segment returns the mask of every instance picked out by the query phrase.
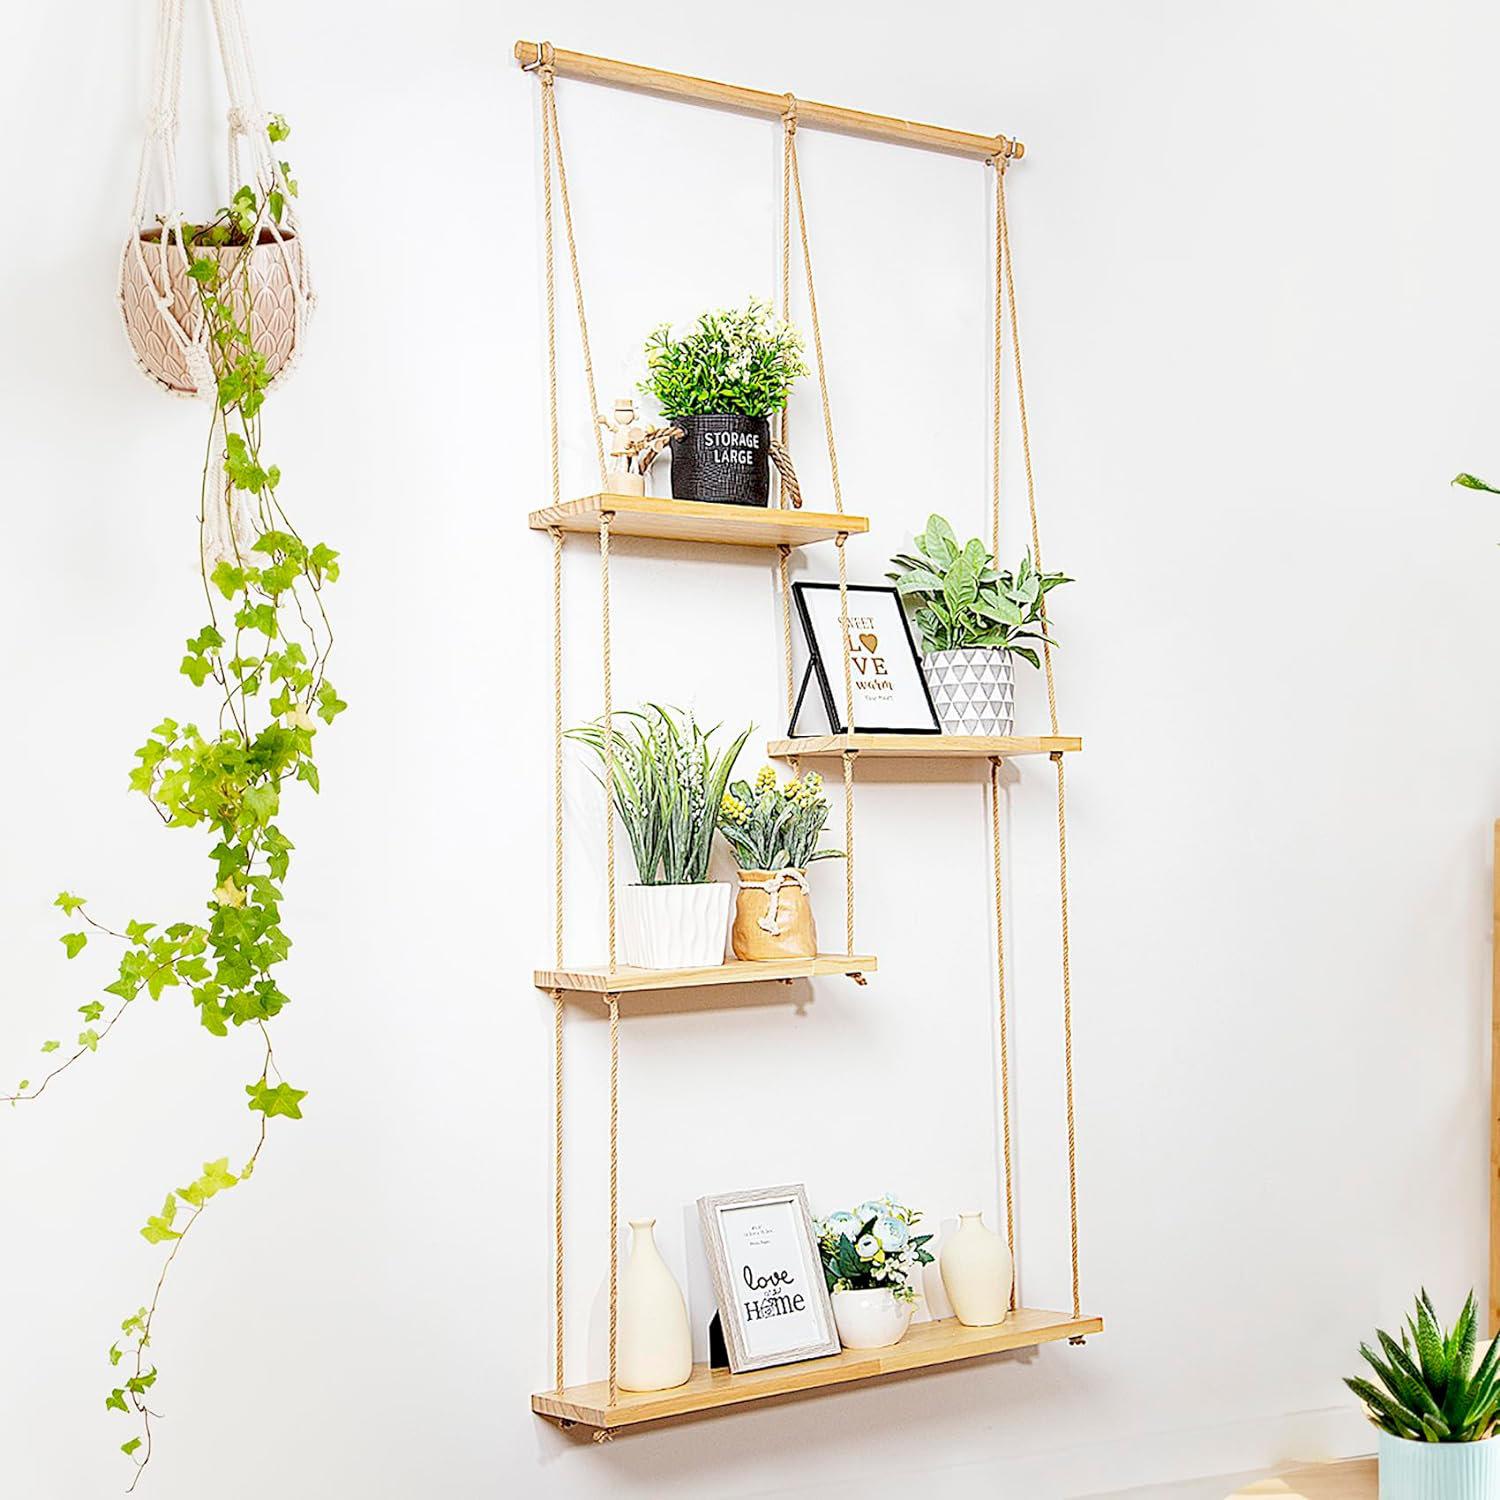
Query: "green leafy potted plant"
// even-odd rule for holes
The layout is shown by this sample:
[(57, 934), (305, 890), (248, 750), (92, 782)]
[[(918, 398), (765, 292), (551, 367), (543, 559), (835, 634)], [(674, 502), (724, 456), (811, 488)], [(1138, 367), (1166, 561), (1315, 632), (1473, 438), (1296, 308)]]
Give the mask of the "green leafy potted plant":
[(670, 424), (684, 435), (671, 439), (671, 485), (675, 498), (765, 507), (769, 504), (770, 416), (785, 408), (792, 384), (807, 372), (800, 335), (776, 315), (769, 304), (752, 298), (745, 308), (705, 311), (680, 338), (663, 324), (648, 337), (645, 348), (648, 372), (641, 389), (653, 395)]
[(865, 1202), (852, 1211), (837, 1211), (816, 1223), (822, 1261), (841, 1343), (852, 1350), (891, 1347), (906, 1334), (915, 1301), (913, 1278), (934, 1259), (926, 1247), (932, 1235), (912, 1233), (922, 1214), (887, 1197)]
[(613, 751), (612, 799), (627, 832), (640, 882), (626, 886), (620, 906), (623, 962), (634, 967), (664, 969), (714, 966), (724, 962), (732, 886), (707, 878), (713, 835), (730, 774), (751, 729), (748, 725), (721, 751), (712, 744), (720, 726), (704, 731), (693, 715), (648, 703), (640, 709), (620, 712), (611, 726), (599, 721), (570, 730), (568, 735), (590, 747), (607, 767), (606, 747)]
[(1378, 1379), (1378, 1384), (1362, 1377), (1347, 1378), (1345, 1383), (1363, 1403), (1378, 1432), (1379, 1475), (1381, 1500), (1493, 1500), (1500, 1490), (1500, 1342), (1492, 1343), (1476, 1366), (1478, 1311), (1472, 1291), (1454, 1327), (1445, 1331), (1424, 1288), (1398, 1338), (1377, 1329), (1380, 1353), (1363, 1343), (1359, 1351)]
[(843, 857), (842, 851), (818, 848), (831, 809), (819, 773), (811, 772), (778, 785), (775, 769), (764, 765), (753, 784), (742, 780), (731, 784), (722, 799), (718, 826), (734, 852), (740, 871), (731, 938), (733, 953), (744, 962), (815, 956), (818, 951), (815, 924), (808, 893), (807, 867), (816, 860)]
[(1038, 651), (1027, 642), (1055, 642), (1043, 614), (1045, 594), (1071, 580), (1062, 574), (1037, 572), (1028, 553), (1014, 571), (999, 571), (988, 549), (976, 537), (960, 546), (950, 522), (934, 513), (916, 541), (918, 555), (898, 554), (892, 560), (896, 570), (887, 575), (914, 610), (914, 620), (921, 635), (924, 673), (945, 734), (1005, 737), (1014, 727), (1014, 656), (1040, 667)]
[[(166, 828), (207, 834), (201, 911), (164, 924), (132, 919), (113, 926), (95, 917), (84, 898), (64, 891), (54, 903), (76, 928), (60, 938), (69, 961), (108, 944), (114, 978), (92, 981), (75, 1042), (51, 1038), (40, 1047), (47, 1061), (0, 1100), (13, 1105), (34, 1100), (97, 1053), (142, 997), (157, 1001), (170, 991), (190, 1002), (200, 1024), (215, 1038), (251, 1033), (255, 1059), (240, 1102), (253, 1116), (237, 1149), (184, 1174), (138, 1232), (164, 1255), (148, 1301), (126, 1316), (107, 1354), (112, 1373), (105, 1407), (128, 1418), (135, 1431), (120, 1447), (135, 1466), (132, 1490), (152, 1457), (157, 1416), (156, 1318), (171, 1267), (215, 1197), (248, 1181), (260, 1166), (273, 1119), (300, 1120), (306, 1091), (284, 1078), (272, 1046), (274, 1020), (290, 1001), (278, 974), (293, 945), (283, 923), (284, 886), (295, 847), (283, 823), (298, 785), (319, 791), (314, 735), (347, 707), (326, 675), (333, 637), (323, 593), (340, 576), (337, 552), (300, 536), (283, 507), (281, 474), (262, 449), (263, 403), (274, 371), (254, 309), (257, 269), (253, 249), (284, 209), (280, 187), (242, 187), (211, 222), (181, 229), (189, 253), (188, 276), (208, 343), (214, 403), (199, 496), (199, 552), (207, 619), (189, 640), (178, 670), (207, 695), (200, 725), (163, 716), (136, 752), (128, 782)], [(271, 126), (274, 141), (287, 135), (280, 121)]]

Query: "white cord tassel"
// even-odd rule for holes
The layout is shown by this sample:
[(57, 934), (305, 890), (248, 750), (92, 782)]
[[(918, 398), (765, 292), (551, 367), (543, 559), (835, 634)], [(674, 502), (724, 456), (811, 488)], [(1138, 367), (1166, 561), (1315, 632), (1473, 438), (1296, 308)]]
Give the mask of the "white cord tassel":
[(250, 556), (256, 537), (250, 509), (252, 503), (248, 497), (237, 495), (226, 474), (207, 502), (207, 512), (203, 518), (202, 555), (205, 571), (211, 573), (221, 560), (236, 566)]

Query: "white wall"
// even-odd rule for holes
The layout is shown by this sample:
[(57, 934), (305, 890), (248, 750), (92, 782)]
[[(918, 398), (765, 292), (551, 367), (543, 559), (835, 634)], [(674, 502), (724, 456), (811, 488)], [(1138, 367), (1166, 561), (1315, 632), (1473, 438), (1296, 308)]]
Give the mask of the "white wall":
[[(286, 917), (297, 942), (278, 1056), (308, 1097), (304, 1124), (277, 1122), (260, 1174), (213, 1211), (178, 1266), (159, 1324), (161, 1446), (147, 1492), (184, 1497), (784, 1496), (910, 1486), (929, 1496), (1064, 1497), (1363, 1444), (1341, 1387), (1358, 1339), (1424, 1281), (1448, 1304), (1485, 1275), (1488, 832), (1500, 802), (1493, 672), (1500, 508), (1445, 486), (1459, 466), (1498, 471), (1491, 7), (1464, 4), (764, 5), (755, 8), (253, 3), (267, 102), (288, 112), (324, 300), (305, 367), (267, 411), (267, 442), (300, 519), (344, 550), (338, 681), (352, 708), (323, 746), (325, 796), (287, 817), (299, 847)], [(563, 45), (1024, 138), (1033, 152), (1010, 179), (1048, 560), (1081, 580), (1058, 599), (1065, 724), (1087, 738), (1071, 779), (1085, 1300), (1110, 1326), (1083, 1350), (1062, 1348), (592, 1446), (535, 1421), (527, 1395), (548, 1381), (550, 1010), (527, 976), (550, 953), (546, 543), (522, 519), (545, 496), (534, 87), (508, 60), (512, 39), (544, 30)], [(50, 896), (68, 885), (108, 914), (188, 915), (203, 895), (200, 840), (162, 832), (124, 785), (132, 748), (160, 713), (191, 711), (175, 654), (199, 621), (192, 521), (203, 412), (159, 397), (129, 368), (111, 288), (146, 86), (146, 0), (94, 12), (5, 5), (4, 526), (0, 1058), (8, 1080), (92, 993), (94, 951), (64, 968)], [(622, 1210), (655, 1213), (681, 1267), (696, 1194), (793, 1178), (823, 1204), (891, 1187), (939, 1215), (995, 1194), (986, 870), (979, 774), (869, 771), (860, 794), (861, 931), (882, 961), (869, 990), (821, 982), (800, 1013), (782, 993), (693, 997), (625, 1022)], [(203, 1158), (246, 1150), (249, 1040), (213, 1041), (171, 995), (42, 1101), (1, 1121), (0, 1489), (81, 1500), (122, 1482), (102, 1351), (159, 1263), (134, 1228)], [(877, 518), (852, 572), (870, 580), (933, 506), (979, 527), (984, 513), (986, 174), (979, 165), (808, 133), (803, 157), (849, 504)], [(559, 91), (604, 395), (624, 387), (649, 324), (774, 285), (775, 126), (563, 83)], [(774, 600), (764, 560), (620, 545), (615, 585), (620, 700), (656, 694), (771, 728), (779, 708)], [(1049, 771), (1028, 762), (1008, 795), (1026, 1298), (1058, 1306), (1068, 1296)], [(585, 1012), (570, 1019), (571, 1371), (601, 1371), (604, 1026)], [(570, 801), (573, 952), (597, 949), (599, 822), (582, 765)], [(580, 544), (568, 556), (571, 720), (596, 711), (594, 563)], [(579, 404), (568, 414), (567, 488), (587, 484), (590, 442)], [(812, 390), (798, 397), (803, 467), (824, 499)], [(819, 906), (836, 929), (838, 871), (824, 869)], [(188, 74), (199, 100), (211, 74), (198, 36)], [(1041, 684), (1027, 680), (1022, 723), (1043, 723)], [(1022, 548), (1020, 490), (1010, 488), (1009, 551)]]

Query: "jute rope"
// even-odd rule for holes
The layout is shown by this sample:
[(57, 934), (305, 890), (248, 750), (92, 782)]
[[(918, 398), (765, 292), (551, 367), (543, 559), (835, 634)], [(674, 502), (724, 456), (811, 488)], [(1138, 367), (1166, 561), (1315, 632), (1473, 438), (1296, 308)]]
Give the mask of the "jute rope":
[[(846, 748), (842, 755), (845, 824), (846, 930), (845, 953), (853, 955), (855, 949), (855, 856), (854, 833), (854, 763), (857, 751)], [(852, 695), (852, 678), (846, 547), (847, 533), (840, 532), (835, 539), (839, 572), (840, 628), (842, 650), (845, 726), (845, 734), (851, 738), (855, 732)]]
[(609, 1086), (609, 1150), (610, 1160), (609, 1183), (609, 1372), (608, 1385), (609, 1402), (612, 1407), (618, 1401), (618, 1283), (619, 1261), (618, 1200), (619, 1038), (619, 994), (611, 994), (607, 997), (609, 1008), (610, 1081)]
[[(835, 508), (840, 513), (844, 511), (819, 317), (796, 141), (796, 100), (789, 94), (788, 114), (784, 116), (785, 142), (784, 162), (797, 215), (808, 296), (809, 315), (812, 331)], [(784, 237), (789, 240), (789, 218), (784, 227)], [(784, 185), (784, 200), (788, 194)]]
[[(555, 160), (558, 194), (561, 202), (583, 361), (590, 415), (597, 413), (599, 407), (569, 193), (564, 153), (558, 122), (552, 45), (544, 42), (539, 54), (542, 60), (537, 70), (542, 89), (542, 124), (544, 144), (544, 168), (548, 173), (544, 194), (544, 209), (547, 220), (547, 253), (549, 345), (553, 375), (551, 391), (553, 433), (556, 442), (557, 406), (555, 379), (555, 309), (552, 214), (552, 195), (549, 159)], [(595, 421), (592, 425), (601, 489), (607, 490), (607, 469), (600, 425)], [(554, 484), (556, 480), (556, 452), (554, 447)], [(550, 139), (550, 154), (545, 143)]]
[(546, 101), (551, 89), (552, 74), (550, 44), (543, 44), (542, 58), (546, 59), (537, 72), (542, 87), (541, 146), (544, 208), (545, 290), (551, 485), (553, 506), (561, 503), (559, 420), (555, 295), (555, 244), (553, 199), (552, 134), (549, 112)]
[(555, 1389), (561, 1392), (565, 1388), (564, 1263), (564, 1208), (563, 1185), (564, 1113), (564, 992), (558, 988), (553, 991), (554, 1009), (554, 1164), (554, 1366)]
[[(784, 322), (791, 324), (791, 220), (791, 159), (796, 126), (796, 100), (789, 94), (787, 111), (783, 116), (784, 134), (783, 138), (781, 228), (781, 315)], [(789, 448), (789, 400), (780, 413), (778, 435), (782, 445)], [(786, 498), (779, 495), (782, 504)]]
[[(836, 512), (844, 510), (820, 322), (797, 148), (797, 99), (788, 92), (783, 116), (781, 294), (783, 318), (790, 322), (792, 213), (795, 208), (801, 247), (830, 474)], [(855, 913), (854, 774), (855, 751), (847, 749), (842, 754), (845, 824), (845, 953), (854, 953)], [(848, 534), (841, 532), (836, 538), (839, 571), (840, 623), (846, 735), (854, 733), (846, 544)], [(779, 566), (783, 617), (785, 683), (789, 717), (795, 700), (793, 681), (788, 549), (783, 548)], [(786, 412), (782, 412), (781, 443), (786, 444)]]
[(791, 734), (791, 718), (795, 704), (791, 602), (789, 570), (790, 546), (782, 543), (779, 548), (779, 587), (781, 602), (783, 637), (783, 656), (788, 726), (787, 733)]
[[(562, 655), (562, 567), (564, 534), (561, 528), (552, 528), (553, 550), (553, 667), (554, 689), (553, 722), (554, 864), (554, 953), (556, 966), (561, 969), (564, 962), (564, 765)], [(558, 1391), (564, 1389), (564, 1198), (563, 1194), (564, 1064), (564, 991), (554, 989), (554, 1216), (555, 1384)]]
[(1006, 1235), (1011, 1261), (1010, 1308), (1016, 1309), (1018, 1279), (1016, 1269), (1009, 1050), (1008, 1004), (1004, 942), (1000, 800), (1000, 775), (1002, 760), (997, 756), (990, 758), (989, 767), (995, 928), (997, 961), (998, 1019), (1000, 1038), (1003, 1172), (1004, 1178)]
[(617, 962), (617, 905), (614, 810), (615, 766), (614, 752), (610, 583), (610, 541), (613, 512), (601, 512), (599, 523), (603, 688), (604, 762), (607, 895), (608, 917), (608, 966), (612, 973)]
[[(1053, 751), (1050, 757), (1056, 769), (1064, 1042), (1073, 1316), (1081, 1315), (1076, 1121), (1073, 1057), (1071, 976), (1066, 824), (1066, 784), (1063, 752)], [(996, 366), (1001, 363), (1001, 269), (1003, 273), (1004, 312), (1009, 321), (1034, 566), (1041, 571), (1042, 558), (1028, 420), (1004, 179), (1010, 158), (1008, 150), (989, 160), (996, 173), (995, 237), (996, 241)], [(1051, 733), (1058, 734), (1058, 717), (1053, 663), (1044, 596), (1040, 608), (1043, 630), (1043, 651)], [(998, 416), (995, 431), (998, 439)]]
[[(545, 258), (550, 469), (553, 505), (561, 502), (556, 297), (554, 171), (561, 204), (590, 413), (599, 408), (555, 94), (554, 52), (550, 43), (542, 43), (535, 68), (541, 88), (541, 145)], [(564, 792), (562, 572), (564, 533), (554, 526), (553, 537), (554, 939), (555, 963), (560, 970), (564, 962)], [(553, 990), (554, 1150), (554, 1378), (559, 1391), (565, 1384), (564, 1107), (564, 991)], [(616, 966), (616, 884), (615, 880), (613, 712), (609, 561), (611, 512), (600, 516), (601, 604), (605, 745), (605, 807), (608, 881), (609, 967)], [(610, 1287), (609, 1392), (612, 1405), (618, 1395), (618, 995), (607, 996), (610, 1008)], [(601, 489), (608, 489), (601, 429), (592, 423)]]
[[(1011, 1260), (1010, 1307), (1014, 1310), (1018, 1303), (1018, 1278), (1015, 1237), (1015, 1208), (1009, 1055), (1008, 995), (1004, 932), (1000, 792), (1001, 757), (990, 758), (991, 833), (995, 922), (996, 979), (1000, 1041), (1000, 1078), (1006, 1237)], [(997, 193), (995, 204), (993, 297), (992, 419), (991, 442), (991, 552), (999, 567), (1001, 532), (1001, 466), (1003, 335), (1003, 240), (1000, 199)]]

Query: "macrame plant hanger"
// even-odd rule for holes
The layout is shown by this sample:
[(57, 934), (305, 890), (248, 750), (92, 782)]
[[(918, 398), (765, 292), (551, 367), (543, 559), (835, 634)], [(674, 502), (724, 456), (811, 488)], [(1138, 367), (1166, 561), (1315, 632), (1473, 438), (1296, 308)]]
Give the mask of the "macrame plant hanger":
[[(991, 551), (999, 566), (1001, 532), (1002, 410), (1005, 329), (1008, 322), (1026, 488), (1032, 559), (1038, 573), (1043, 569), (1005, 190), (1006, 174), (1013, 154), (1008, 141), (985, 164), (994, 171), (992, 426), (991, 435)], [(1003, 908), (1000, 779), (1003, 757), (996, 755), (989, 759), (989, 779), (1000, 1068), (1003, 1174), (1007, 1239), (1012, 1259), (1011, 1309), (1017, 1308), (1016, 1231), (1009, 1056), (1009, 1025)], [(1067, 1132), (1072, 1308), (1074, 1319), (1081, 1317), (1076, 1134), (1074, 1088), (1064, 752), (1055, 749), (1049, 754), (1056, 770), (1065, 1102)], [(1044, 594), (1040, 602), (1043, 630), (1043, 658), (1051, 736), (1060, 734), (1052, 653)], [(1083, 1344), (1081, 1335), (1069, 1341)]]
[(256, 351), (264, 354), (273, 378), (292, 367), (315, 302), (291, 186), (266, 129), (271, 118), (263, 111), (241, 0), (208, 0), (228, 96), (226, 200), (246, 179), (241, 176), (241, 141), (245, 142), (258, 199), (264, 205), (274, 190), (284, 200), (280, 222), (263, 211), (252, 247), (190, 252), (184, 238), (184, 217), (178, 196), (177, 163), (183, 51), (184, 0), (158, 0), (152, 109), (147, 119), (129, 225), (122, 251), (118, 295), (123, 325), (137, 364), (150, 379), (176, 396), (213, 398), (215, 385), (208, 326), (187, 267), (193, 254), (217, 254), (222, 265), (247, 254), (253, 292), (246, 310), (243, 290), (231, 282), (240, 312), (254, 319)]
[[(579, 333), (589, 413), (599, 409), (562, 142), (558, 125), (553, 46), (544, 41), (527, 67), (539, 80), (545, 262), (550, 476), (553, 507), (561, 504), (556, 294), (556, 206), (560, 205)], [(563, 638), (563, 528), (553, 525), (553, 665), (554, 955), (558, 970), (563, 970), (565, 928)], [(564, 1113), (564, 990), (553, 989), (554, 1147), (554, 1378), (559, 1392), (565, 1385)], [(609, 1269), (608, 1400), (618, 1400), (619, 1170), (619, 992), (604, 992), (609, 1020)], [(843, 507), (795, 141), (795, 100), (788, 96), (783, 159), (783, 206), (796, 202), (825, 429), (836, 510), (842, 515)], [(610, 540), (614, 511), (600, 511), (599, 530), (603, 725), (613, 726)], [(612, 739), (603, 736), (608, 948), (608, 970), (615, 973), (618, 963)], [(854, 952), (854, 869), (853, 752), (844, 755), (846, 861), (845, 928), (847, 952)], [(845, 531), (837, 536), (846, 720), (852, 725), (852, 674), (849, 643)], [(790, 296), (790, 217), (782, 213), (782, 304), (785, 312)], [(790, 623), (786, 547), (780, 556), (786, 658), (790, 672)], [(799, 492), (788, 462), (777, 460), (782, 502), (798, 503)], [(601, 494), (610, 492), (601, 431), (592, 421)], [(609, 1429), (599, 1429), (596, 1440), (609, 1440)]]

